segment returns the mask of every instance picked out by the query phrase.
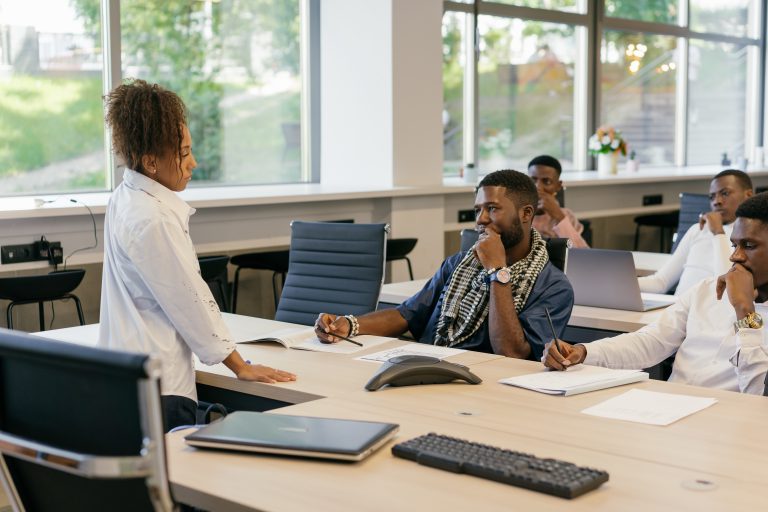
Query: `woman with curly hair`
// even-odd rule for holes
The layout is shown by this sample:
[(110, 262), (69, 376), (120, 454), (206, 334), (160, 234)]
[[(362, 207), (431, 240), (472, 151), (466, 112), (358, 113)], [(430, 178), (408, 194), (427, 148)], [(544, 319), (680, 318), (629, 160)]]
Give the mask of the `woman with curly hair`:
[(195, 250), (189, 234), (189, 218), (195, 211), (175, 193), (186, 188), (196, 164), (192, 151), (192, 141), (186, 120), (186, 107), (178, 95), (155, 84), (134, 80), (116, 88), (106, 96), (106, 121), (110, 129), (115, 150), (125, 167), (122, 183), (112, 192), (105, 218), (104, 248), (99, 345), (107, 348), (152, 354), (162, 363), (161, 395), (166, 430), (195, 422), (196, 395), (193, 353), (204, 363), (211, 365), (223, 362), (239, 379), (272, 383), (296, 380), (291, 373), (244, 361), (237, 350), (215, 300), (201, 276)]

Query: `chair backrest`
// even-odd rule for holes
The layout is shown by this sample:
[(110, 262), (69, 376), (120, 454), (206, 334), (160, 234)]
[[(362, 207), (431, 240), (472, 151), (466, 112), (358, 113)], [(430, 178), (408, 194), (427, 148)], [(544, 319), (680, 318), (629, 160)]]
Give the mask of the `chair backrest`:
[(308, 325), (313, 325), (319, 313), (324, 312), (335, 314), (362, 314), (376, 309), (384, 277), (387, 224), (356, 224), (294, 221), (291, 225), (291, 238), (289, 260), (289, 269), (275, 316), (275, 320)]
[[(572, 244), (570, 240), (566, 238), (551, 238), (545, 239), (550, 262), (564, 273), (567, 265), (567, 258), (568, 250)], [(463, 229), (461, 232), (461, 251), (465, 252), (471, 248), (478, 239), (479, 233), (472, 229)]]
[(672, 252), (674, 252), (690, 226), (699, 222), (699, 215), (703, 212), (707, 212), (711, 210), (709, 198), (708, 194), (681, 193), (679, 197), (680, 199), (680, 206), (677, 230), (673, 240)]
[(405, 258), (414, 248), (418, 241), (418, 238), (392, 238), (387, 240), (386, 253), (386, 261), (391, 261)]
[(110, 351), (37, 337), (16, 331), (0, 328), (0, 479), (15, 510), (55, 511), (62, 510), (96, 511), (109, 510), (174, 510), (167, 478), (163, 425), (159, 389), (159, 363), (145, 355)]
[(64, 271), (55, 271), (47, 274), (6, 277), (0, 278), (0, 298), (14, 301), (33, 300), (50, 300), (59, 298), (73, 291), (83, 280), (85, 273), (85, 269), (73, 269)]

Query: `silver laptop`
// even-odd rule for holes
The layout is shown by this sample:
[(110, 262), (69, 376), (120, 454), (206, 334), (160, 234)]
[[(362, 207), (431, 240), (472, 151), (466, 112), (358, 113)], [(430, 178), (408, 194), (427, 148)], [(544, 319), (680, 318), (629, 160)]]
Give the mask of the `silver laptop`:
[(566, 273), (574, 291), (576, 305), (635, 311), (646, 311), (668, 306), (674, 302), (674, 297), (670, 296), (668, 300), (643, 300), (637, 279), (633, 256), (629, 251), (594, 249), (569, 249)]
[(206, 426), (185, 437), (187, 443), (196, 447), (209, 448), (350, 461), (358, 461), (363, 459), (387, 442), (398, 431), (399, 425), (388, 423), (272, 414), (244, 411), (238, 411), (230, 414), (219, 421)]

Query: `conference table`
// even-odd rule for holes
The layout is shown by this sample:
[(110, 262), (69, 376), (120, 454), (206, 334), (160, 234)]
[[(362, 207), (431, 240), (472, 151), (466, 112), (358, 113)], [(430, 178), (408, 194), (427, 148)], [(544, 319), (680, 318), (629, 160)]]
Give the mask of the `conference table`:
[[(765, 441), (765, 427), (768, 423), (768, 402), (762, 397), (657, 381), (648, 381), (567, 397), (546, 395), (497, 383), (501, 378), (541, 371), (541, 363), (509, 359), (490, 354), (465, 352), (450, 358), (467, 366), (484, 380), (480, 385), (457, 383), (364, 391), (363, 386), (377, 368), (377, 363), (355, 359), (361, 355), (391, 347), (407, 346), (408, 341), (394, 340), (350, 355), (293, 350), (271, 343), (241, 343), (237, 347), (246, 359), (296, 372), (298, 381), (273, 385), (237, 381), (222, 365), (207, 366), (197, 363), (197, 378), (255, 397), (268, 396), (290, 404), (272, 412), (399, 423), (399, 436), (361, 463), (343, 463), (195, 449), (186, 445), (183, 439), (189, 430), (166, 435), (169, 476), (175, 499), (197, 507), (218, 511), (273, 510), (515, 510), (639, 511), (658, 510), (764, 510), (763, 492), (768, 486), (768, 445)], [(391, 445), (429, 432), (435, 432), (606, 470), (611, 480), (597, 489), (571, 501), (481, 479), (430, 468), (391, 456)], [(584, 414), (580, 411), (632, 389), (717, 398), (714, 405), (665, 427), (601, 418)], [(96, 327), (88, 326), (39, 333), (48, 337), (90, 344)], [(263, 330), (281, 327), (278, 322), (225, 315), (225, 321), (253, 323), (254, 338), (264, 336)]]

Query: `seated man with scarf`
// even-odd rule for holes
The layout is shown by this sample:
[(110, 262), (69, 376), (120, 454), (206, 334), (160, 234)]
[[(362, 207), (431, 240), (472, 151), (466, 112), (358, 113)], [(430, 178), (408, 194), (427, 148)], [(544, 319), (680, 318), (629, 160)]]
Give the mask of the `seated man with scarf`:
[(381, 310), (356, 317), (321, 313), (314, 326), (318, 337), (325, 342), (341, 342), (340, 336), (351, 337), (361, 334), (397, 337), (409, 331), (416, 340), (422, 343), (493, 353), (521, 359), (539, 359), (552, 334), (547, 318), (548, 310), (558, 336), (563, 333), (573, 307), (573, 291), (564, 274), (549, 262), (545, 241), (531, 225), (538, 200), (536, 187), (528, 175), (512, 170), (501, 170), (486, 175), (477, 187), (475, 205), (476, 227), (480, 234), (478, 241), (470, 250), (449, 257), (422, 290), (394, 309)]

